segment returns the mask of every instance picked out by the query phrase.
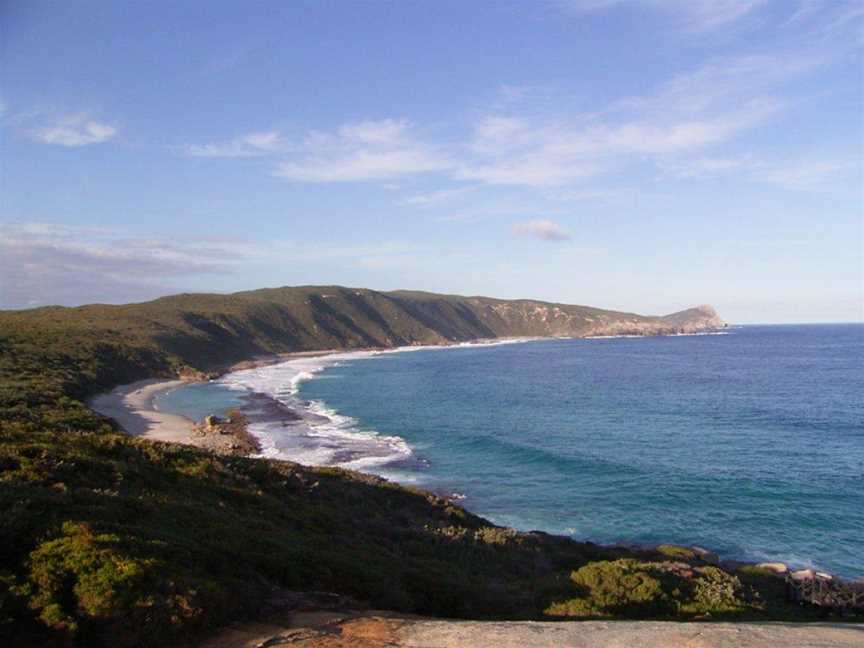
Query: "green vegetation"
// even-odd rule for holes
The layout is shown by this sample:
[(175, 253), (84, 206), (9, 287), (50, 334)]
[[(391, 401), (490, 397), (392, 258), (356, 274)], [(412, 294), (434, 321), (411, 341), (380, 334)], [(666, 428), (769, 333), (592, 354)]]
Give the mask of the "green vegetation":
[[(763, 574), (742, 574), (741, 581), (692, 557), (675, 557), (605, 548), (551, 536), (499, 528), (439, 497), (352, 472), (212, 454), (195, 448), (149, 442), (125, 436), (83, 404), (86, 397), (115, 385), (146, 377), (213, 371), (258, 354), (321, 348), (439, 342), (491, 335), (532, 334), (522, 315), (495, 320), (492, 313), (536, 303), (327, 288), (298, 288), (229, 295), (184, 295), (138, 305), (49, 308), (0, 314), (0, 645), (66, 645), (70, 639), (91, 646), (156, 645), (186, 639), (233, 620), (256, 617), (281, 590), (328, 591), (350, 596), (376, 607), (441, 616), (475, 618), (542, 618), (546, 615), (687, 617), (715, 613), (781, 618), (795, 614)], [(563, 307), (575, 318), (619, 315), (577, 307)]]
[(730, 573), (716, 566), (689, 562), (651, 560), (644, 556), (638, 559), (630, 558), (611, 561), (606, 560), (592, 562), (571, 573), (571, 598), (557, 601), (545, 610), (546, 614), (557, 617), (614, 618), (754, 619), (779, 618), (803, 620), (816, 618), (815, 611), (792, 607), (786, 603), (784, 581), (772, 573), (753, 567), (742, 568), (739, 574)]
[(148, 442), (110, 433), (32, 433), (5, 426), (0, 454), (0, 507), (4, 512), (0, 528), (0, 552), (6, 589), (1, 610), (24, 633), (23, 620), (29, 618), (29, 632), (49, 627), (61, 635), (73, 633), (95, 643), (101, 638), (112, 645), (139, 645), (145, 638), (162, 641), (256, 613), (277, 588), (332, 591), (355, 597), (379, 607), (457, 617), (534, 617), (542, 604), (546, 579), (560, 571), (606, 554), (597, 548), (539, 534), (521, 534), (498, 528), (439, 497), (393, 485), (377, 478), (333, 469), (310, 469), (289, 463), (217, 456), (189, 447)]

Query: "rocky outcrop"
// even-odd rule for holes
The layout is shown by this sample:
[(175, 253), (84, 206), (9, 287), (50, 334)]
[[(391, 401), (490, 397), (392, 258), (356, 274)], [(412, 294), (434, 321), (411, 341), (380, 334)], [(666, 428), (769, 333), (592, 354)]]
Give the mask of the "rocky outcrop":
[(721, 318), (713, 307), (709, 305), (701, 305), (696, 307), (664, 316), (662, 320), (678, 327), (682, 333), (687, 333), (726, 328), (728, 326), (725, 321)]
[(199, 423), (195, 425), (192, 433), (198, 442), (196, 445), (221, 454), (239, 456), (247, 456), (260, 453), (261, 449), (259, 442), (248, 430), (248, 419), (240, 412), (235, 410), (230, 412), (228, 418), (224, 419), (213, 415), (207, 416)]

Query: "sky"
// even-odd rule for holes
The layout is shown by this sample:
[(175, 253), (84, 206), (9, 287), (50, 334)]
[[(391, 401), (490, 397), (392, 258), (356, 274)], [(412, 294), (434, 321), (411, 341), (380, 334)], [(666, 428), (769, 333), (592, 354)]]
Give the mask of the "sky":
[(659, 315), (708, 302), (732, 323), (863, 321), (864, 305), (864, 2), (853, 0), (642, 0), (218, 2), (0, 1), (0, 308), (138, 301), (178, 292), (227, 292), (271, 286), (318, 284), (538, 299)]

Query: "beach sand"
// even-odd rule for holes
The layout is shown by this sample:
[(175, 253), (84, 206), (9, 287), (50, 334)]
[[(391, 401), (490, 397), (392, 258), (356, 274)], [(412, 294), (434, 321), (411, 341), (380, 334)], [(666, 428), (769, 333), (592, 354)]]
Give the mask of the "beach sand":
[(153, 400), (156, 395), (184, 384), (181, 380), (148, 379), (120, 386), (107, 393), (95, 397), (87, 404), (95, 411), (114, 420), (130, 435), (160, 441), (199, 445), (198, 440), (192, 436), (193, 421), (181, 416), (158, 411), (154, 409)]

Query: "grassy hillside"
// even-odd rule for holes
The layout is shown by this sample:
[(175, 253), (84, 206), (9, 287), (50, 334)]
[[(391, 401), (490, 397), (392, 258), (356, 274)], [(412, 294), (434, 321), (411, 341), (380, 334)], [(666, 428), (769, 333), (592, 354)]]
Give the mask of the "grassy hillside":
[(12, 645), (146, 645), (182, 641), (230, 620), (256, 616), (285, 590), (323, 590), (350, 596), (375, 606), (434, 615), (477, 618), (612, 617), (801, 617), (798, 611), (783, 604), (777, 581), (763, 574), (731, 575), (703, 564), (693, 552), (639, 554), (499, 528), (440, 498), (354, 473), (331, 469), (312, 469), (285, 462), (220, 457), (201, 450), (128, 438), (86, 407), (81, 400), (98, 390), (146, 376), (213, 370), (257, 354), (321, 348), (443, 342), (480, 337), (596, 331), (599, 320), (612, 327), (644, 325), (648, 333), (713, 317), (703, 309), (677, 323), (587, 308), (410, 293), (385, 293), (339, 288), (293, 288), (228, 295), (183, 295), (135, 305), (50, 308), (0, 313), (0, 643)]

